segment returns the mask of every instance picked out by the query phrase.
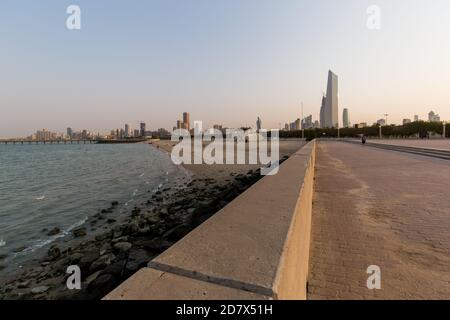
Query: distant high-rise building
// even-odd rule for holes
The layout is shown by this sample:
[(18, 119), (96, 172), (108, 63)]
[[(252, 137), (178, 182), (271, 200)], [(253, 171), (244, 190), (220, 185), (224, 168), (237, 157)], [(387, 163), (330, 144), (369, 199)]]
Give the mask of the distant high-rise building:
[(414, 122), (418, 122), (419, 120), (419, 116), (418, 115), (414, 115)]
[(298, 118), (294, 123), (294, 127), (295, 129), (293, 130), (301, 130), (301, 120)]
[(177, 120), (176, 128), (178, 129), (182, 129), (183, 128), (182, 123), (182, 121), (181, 120)]
[(190, 114), (188, 112), (184, 112), (183, 115), (183, 124), (184, 124), (183, 128), (187, 130), (190, 130)]
[(310, 115), (308, 116), (303, 119), (302, 118), (301, 125), (301, 129), (309, 129), (313, 128), (313, 126), (312, 115)]
[(141, 137), (145, 137), (146, 135), (146, 124), (145, 122), (141, 122), (140, 125), (140, 130), (139, 134)]
[(125, 124), (124, 132), (124, 136), (127, 138), (131, 137), (131, 126), (129, 124)]
[(296, 130), (295, 127), (295, 122), (291, 122), (293, 123), (290, 123), (290, 131), (292, 131)]
[(322, 127), (327, 128), (335, 128), (339, 127), (338, 110), (338, 77), (330, 70), (328, 74), (327, 91), (324, 107), (321, 110), (321, 116), (323, 119), (323, 123)]
[(262, 125), (260, 117), (258, 117), (256, 123), (256, 127), (257, 131), (260, 131), (261, 129), (261, 125)]
[(322, 100), (320, 111), (320, 126), (321, 128), (325, 128), (325, 120), (324, 116), (325, 108), (326, 99), (325, 95), (323, 95)]
[(73, 133), (72, 128), (68, 127), (67, 130), (67, 137), (68, 139), (72, 139)]
[(403, 119), (403, 123), (402, 121), (403, 125), (409, 124), (407, 123), (411, 123), (411, 119)]
[(434, 113), (434, 111), (430, 111), (428, 115), (429, 121), (430, 122), (440, 122), (440, 117), (439, 115)]
[(284, 129), (285, 131), (289, 131), (290, 127), (289, 129), (289, 125), (290, 124), (286, 123)]
[(344, 108), (343, 111), (343, 126), (344, 128), (348, 128), (350, 126), (349, 117), (349, 112), (347, 108)]
[(202, 125), (202, 121), (194, 121), (194, 135), (198, 135), (202, 134), (203, 130)]

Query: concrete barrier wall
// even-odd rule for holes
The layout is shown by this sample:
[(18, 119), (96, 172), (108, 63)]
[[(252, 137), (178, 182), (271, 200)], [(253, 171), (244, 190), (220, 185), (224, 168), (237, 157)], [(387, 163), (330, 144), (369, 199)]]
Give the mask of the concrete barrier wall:
[(200, 226), (186, 236), (169, 249), (150, 262), (147, 268), (142, 269), (104, 298), (108, 300), (123, 299), (297, 299), (306, 299), (306, 285), (308, 273), (313, 187), (314, 183), (315, 145), (314, 140), (298, 151), (282, 164), (277, 175), (266, 176)]

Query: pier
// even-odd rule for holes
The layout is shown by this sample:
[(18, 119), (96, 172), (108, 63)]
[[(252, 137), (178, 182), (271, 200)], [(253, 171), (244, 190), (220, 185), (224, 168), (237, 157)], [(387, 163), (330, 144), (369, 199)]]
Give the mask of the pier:
[(144, 142), (148, 140), (143, 138), (139, 138), (137, 139), (119, 139), (115, 140), (101, 139), (77, 139), (55, 140), (42, 140), (20, 139), (0, 139), (0, 144), (25, 145), (37, 145), (42, 144), (40, 145), (51, 144), (126, 144)]
[(85, 139), (81, 140), (34, 140), (22, 139), (24, 140), (16, 139), (0, 139), (0, 144), (14, 144), (12, 145), (19, 144), (23, 145), (26, 144), (78, 144), (92, 144), (97, 143), (100, 141), (98, 140), (89, 140)]

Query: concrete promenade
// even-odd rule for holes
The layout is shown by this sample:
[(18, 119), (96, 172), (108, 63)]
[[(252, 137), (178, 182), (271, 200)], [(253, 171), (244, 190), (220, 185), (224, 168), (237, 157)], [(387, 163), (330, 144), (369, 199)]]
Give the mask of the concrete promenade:
[(369, 139), (368, 142), (378, 143), (385, 144), (400, 146), (412, 147), (423, 148), (427, 148), (445, 150), (450, 150), (450, 139), (380, 139), (382, 140), (376, 139)]
[[(317, 143), (316, 177), (313, 210), (308, 295), (308, 299), (450, 299), (450, 162), (442, 160), (341, 142), (321, 141)], [(381, 267), (381, 290), (369, 290), (365, 284), (369, 275), (365, 272), (370, 264)], [(443, 141), (431, 148), (448, 149)]]

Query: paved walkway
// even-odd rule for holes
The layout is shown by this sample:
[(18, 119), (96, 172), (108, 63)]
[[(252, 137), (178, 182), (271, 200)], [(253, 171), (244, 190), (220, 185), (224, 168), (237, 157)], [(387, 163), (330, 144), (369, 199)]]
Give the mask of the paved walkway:
[(404, 146), (409, 147), (428, 148), (433, 149), (450, 150), (450, 139), (385, 139), (381, 140), (375, 139), (370, 139), (369, 142), (386, 144)]
[[(442, 160), (418, 156), (340, 142), (324, 142), (318, 142), (316, 181), (312, 225), (312, 237), (308, 299), (450, 299), (450, 162)], [(366, 270), (369, 265), (378, 265), (381, 269), (381, 290), (369, 290), (366, 285), (367, 277)]]

